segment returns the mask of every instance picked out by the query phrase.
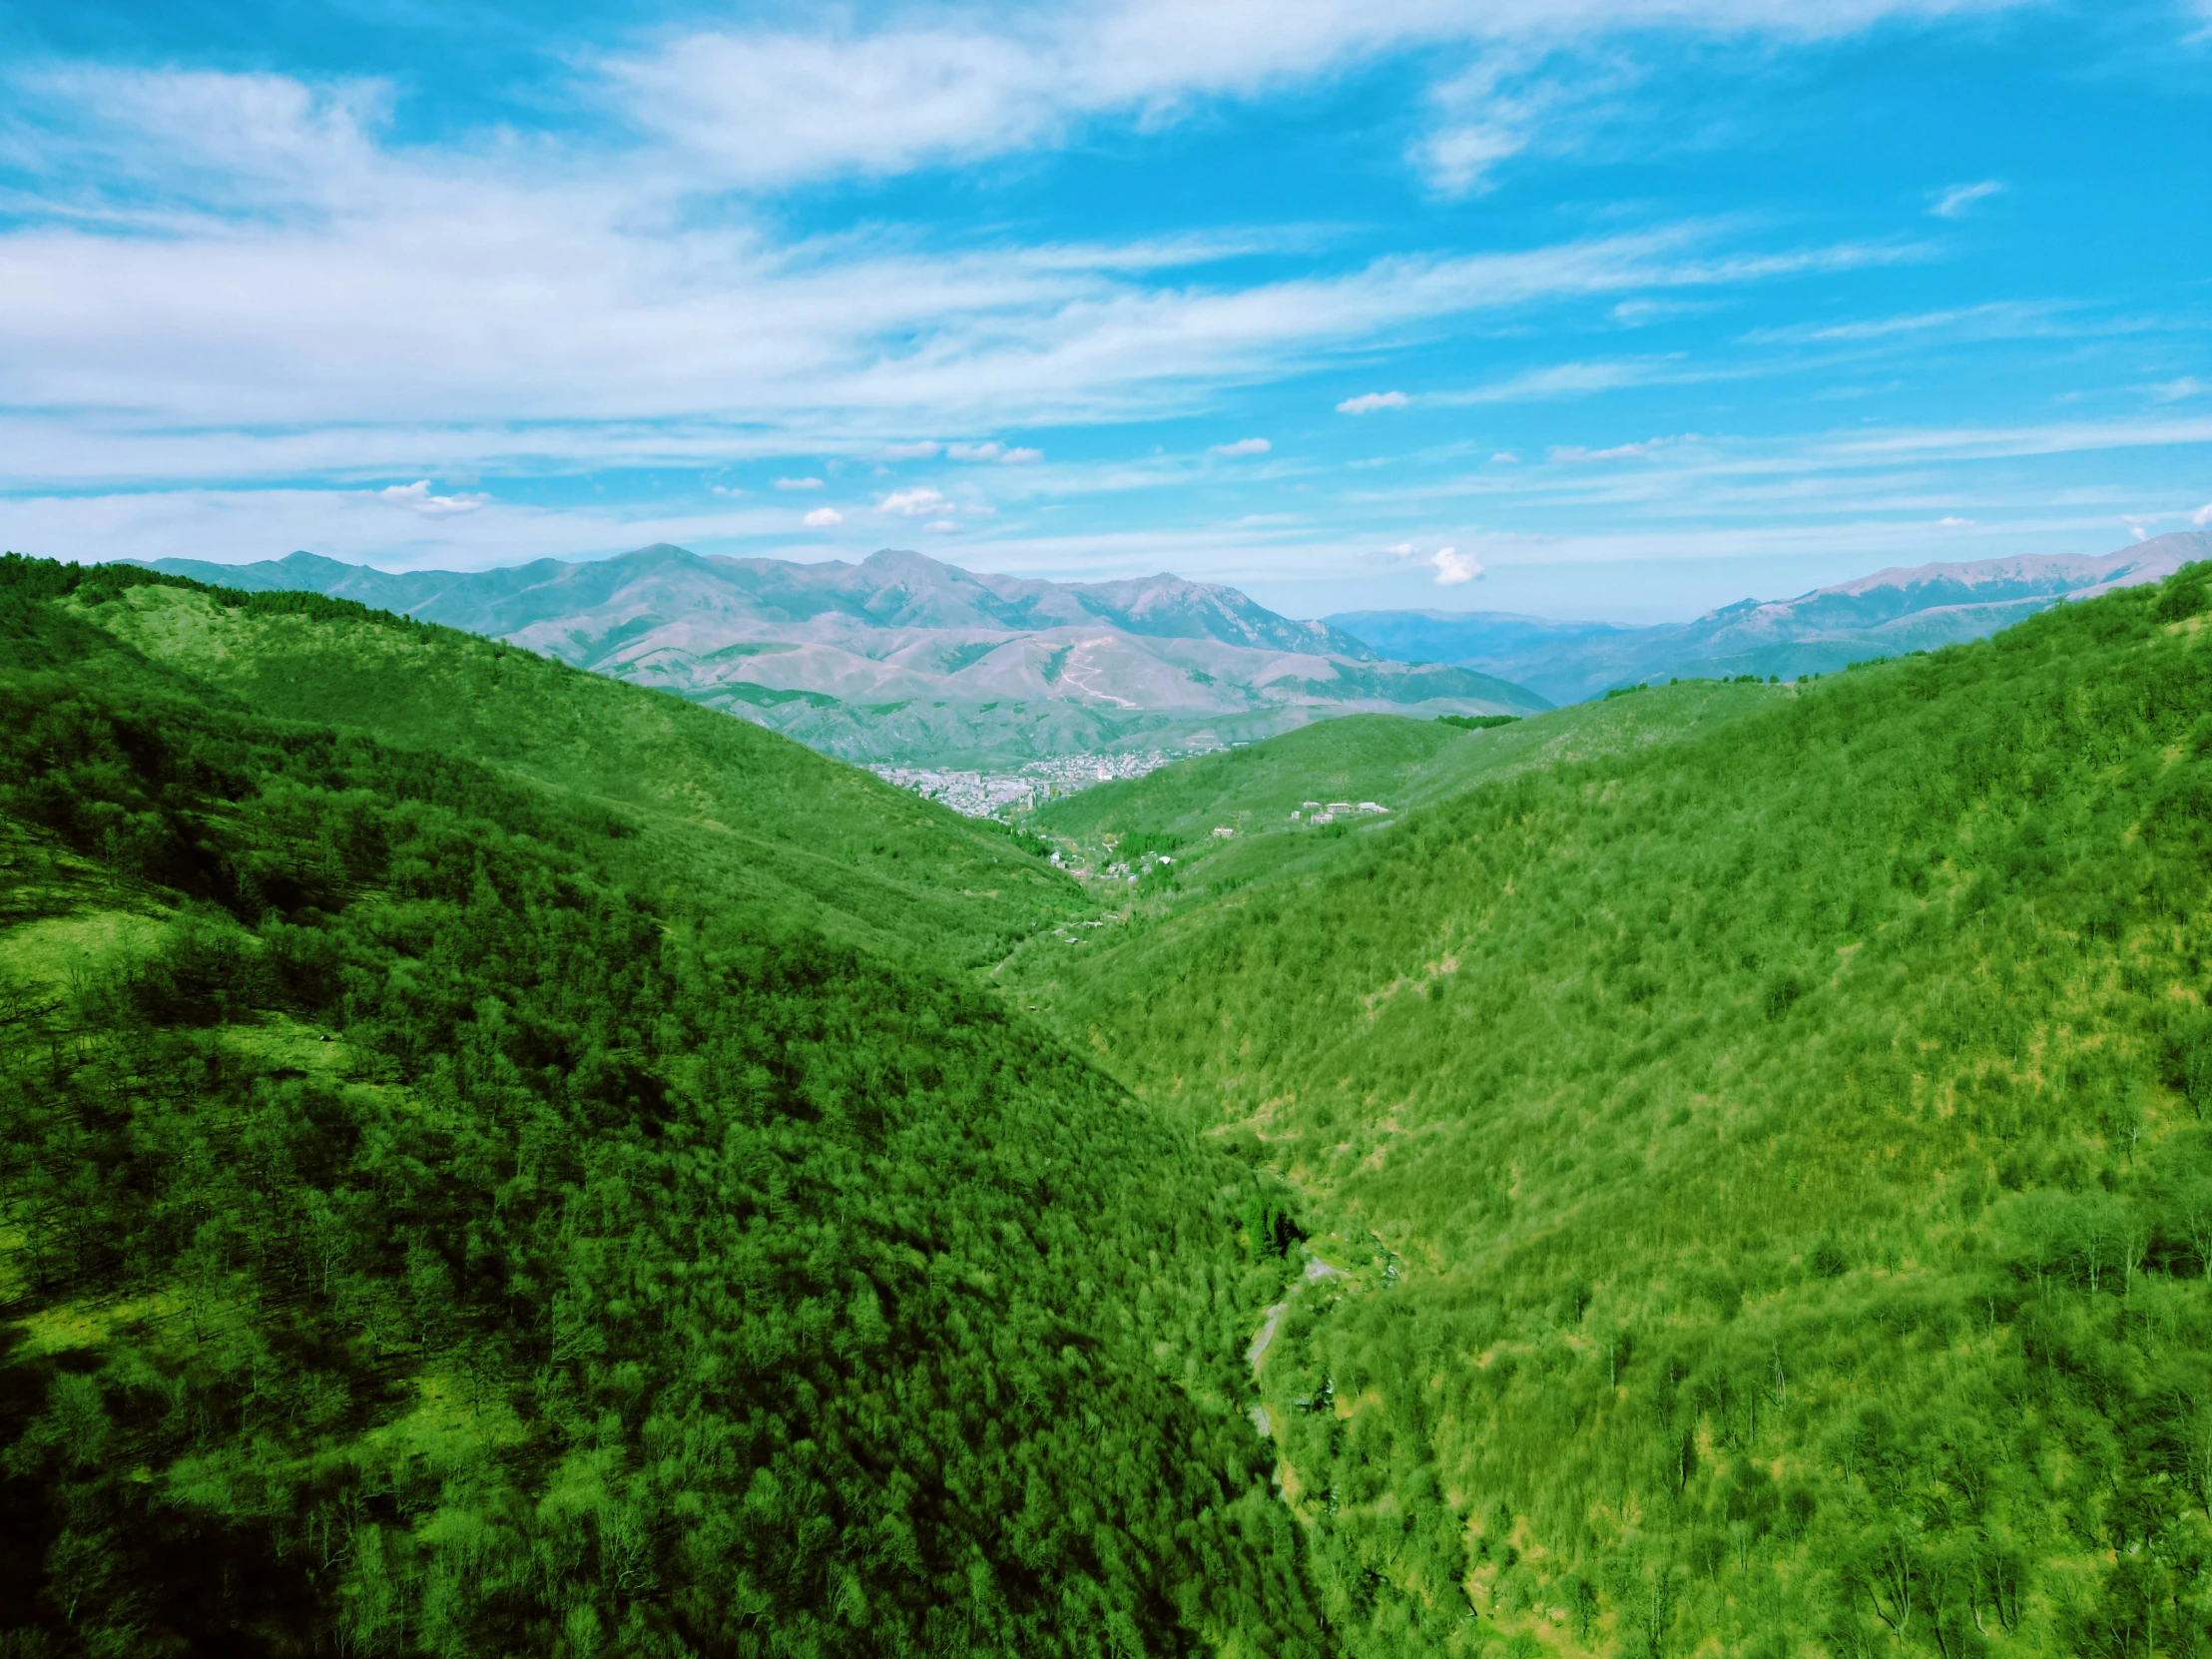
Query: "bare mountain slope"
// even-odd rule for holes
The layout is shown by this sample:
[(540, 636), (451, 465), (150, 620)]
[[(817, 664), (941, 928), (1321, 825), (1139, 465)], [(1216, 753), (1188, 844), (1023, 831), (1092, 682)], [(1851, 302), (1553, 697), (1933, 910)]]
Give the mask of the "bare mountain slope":
[(1470, 669), (1399, 663), (1327, 624), (1279, 617), (1233, 589), (1163, 576), (1108, 583), (1063, 584), (968, 572), (908, 551), (884, 550), (857, 564), (705, 557), (662, 544), (598, 562), (545, 561), (483, 573), (387, 573), (304, 554), (242, 567), (162, 560), (159, 569), (241, 588), (306, 588), (501, 638), (597, 672), (678, 692), (853, 760), (1028, 756), (1075, 750), (1262, 737), (1326, 715), (1370, 709), (1409, 713), (1533, 713), (1548, 705), (1523, 689)]
[(1783, 601), (1743, 600), (1686, 624), (1634, 629), (1594, 623), (1558, 623), (1496, 613), (1375, 612), (1336, 616), (1328, 622), (1399, 660), (1454, 663), (1522, 683), (1556, 703), (1576, 702), (1615, 686), (1666, 676), (1798, 675), (1834, 671), (1856, 660), (1897, 655), (1986, 636), (2053, 604), (2163, 579), (2185, 563), (2212, 556), (2212, 534), (2180, 531), (2104, 556), (2033, 556), (1889, 569)]

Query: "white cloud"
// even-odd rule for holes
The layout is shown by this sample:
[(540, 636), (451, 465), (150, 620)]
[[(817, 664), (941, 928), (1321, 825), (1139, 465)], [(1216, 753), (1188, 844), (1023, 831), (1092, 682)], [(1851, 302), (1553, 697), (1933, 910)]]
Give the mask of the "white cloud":
[[(379, 145), (368, 115), (296, 83), (254, 77), (191, 77), (190, 98), (142, 77), (85, 79), (71, 91), (70, 126), (102, 140), (102, 172), (56, 186), (46, 217), (20, 192), (0, 242), (0, 344), (16, 408), (45, 410), (6, 451), (18, 483), (288, 476), (369, 466), (382, 454), (533, 468), (751, 460), (763, 453), (872, 453), (948, 410), (1028, 423), (1196, 410), (1227, 383), (1279, 376), (1446, 317), (1616, 291), (1728, 285), (1917, 257), (1895, 246), (1732, 254), (1720, 226), (1680, 226), (1501, 254), (1385, 258), (1349, 272), (1246, 282), (1148, 284), (1147, 262), (1172, 257), (1150, 243), (922, 253), (886, 234), (779, 248), (757, 228), (703, 225), (685, 211), (684, 181), (643, 163), (610, 177), (546, 149), (467, 158)], [(134, 182), (130, 198), (98, 195), (109, 175)], [(228, 100), (244, 113), (220, 123), (205, 108)]]
[(793, 491), (804, 491), (819, 490), (826, 487), (824, 478), (813, 476), (780, 477), (775, 480), (774, 487), (780, 490)]
[(432, 495), (429, 480), (419, 480), (406, 486), (389, 486), (377, 492), (378, 498), (408, 507), (426, 517), (443, 517), (475, 512), (490, 501), (489, 495)]
[(1159, 128), (1221, 99), (1245, 98), (1348, 72), (1386, 53), (1469, 45), (1487, 54), (1435, 95), (1436, 130), (1415, 145), (1412, 158), (1442, 189), (1469, 189), (1496, 160), (1524, 146), (1562, 88), (1513, 76), (1523, 58), (1590, 43), (1607, 32), (1659, 28), (1707, 34), (1831, 38), (1885, 19), (2002, 8), (2009, 0), (1396, 0), (1387, 6), (1341, 0), (1222, 0), (1201, 9), (1176, 0), (1111, 0), (1011, 16), (997, 28), (947, 17), (860, 31), (833, 23), (818, 32), (736, 27), (682, 33), (596, 65), (624, 116), (653, 130), (716, 180), (755, 190), (840, 175), (880, 176), (1061, 143), (1084, 125), (1107, 118)]
[(730, 497), (739, 497), (748, 493), (741, 487), (726, 486), (719, 484), (711, 484), (709, 492), (717, 496)]
[(2057, 315), (2064, 307), (2052, 302), (1995, 301), (1972, 306), (1828, 323), (1792, 324), (1754, 329), (1738, 337), (1741, 344), (1787, 343), (1857, 343), (1934, 332), (1964, 338), (1985, 339), (2043, 336), (2068, 331)]
[(2151, 385), (2145, 388), (2157, 402), (2176, 402), (2200, 395), (2212, 389), (2212, 385), (2194, 375), (2186, 375), (2173, 380)]
[(1428, 394), (1429, 403), (1454, 406), (1527, 401), (1584, 395), (1636, 385), (1685, 382), (1745, 375), (1756, 369), (1690, 369), (1679, 352), (1661, 356), (1563, 363), (1526, 370), (1489, 384), (1461, 390)]
[(940, 519), (925, 523), (922, 527), (925, 533), (942, 534), (956, 532), (960, 527), (955, 520)]
[(945, 453), (949, 459), (972, 462), (993, 462), (1001, 464), (1026, 464), (1042, 460), (1042, 451), (1032, 447), (1010, 447), (996, 440), (976, 443), (953, 443), (946, 446)]
[(1696, 434), (1687, 434), (1682, 437), (1659, 437), (1593, 450), (1579, 446), (1553, 446), (1549, 451), (1549, 458), (1556, 463), (1583, 463), (1645, 458), (1665, 446), (1695, 438)]
[(1212, 446), (1211, 453), (1227, 457), (1241, 457), (1268, 453), (1272, 447), (1270, 440), (1262, 437), (1250, 437), (1232, 442)]
[(1937, 520), (1939, 527), (1954, 528), (1971, 526), (1975, 521), (1969, 518), (1952, 515), (1947, 515)]
[(931, 458), (939, 453), (941, 446), (935, 441), (921, 441), (886, 445), (877, 452), (883, 460), (892, 461)]
[(809, 528), (827, 528), (843, 524), (843, 515), (834, 508), (825, 506), (812, 510), (805, 514), (802, 523)]
[(1433, 570), (1435, 584), (1442, 586), (1460, 585), (1477, 579), (1483, 575), (1485, 568), (1470, 555), (1462, 553), (1454, 546), (1443, 546), (1425, 554), (1412, 542), (1401, 542), (1383, 550), (1385, 554)]
[(1517, 453), (1506, 450), (1501, 450), (1493, 453), (1489, 458), (1491, 463), (1509, 465), (1519, 464), (1520, 457)]
[(1461, 554), (1454, 547), (1441, 547), (1431, 557), (1429, 562), (1437, 573), (1434, 579), (1436, 585), (1459, 585), (1475, 580), (1483, 574), (1483, 567), (1469, 556)]
[(2194, 526), (2201, 528), (2212, 524), (2212, 502), (2209, 502), (2191, 514), (2190, 522)]
[(2123, 517), (2123, 521), (2137, 542), (2147, 540), (2149, 533), (2143, 523), (2131, 517)]
[(922, 517), (941, 512), (950, 506), (948, 499), (941, 491), (929, 486), (918, 486), (913, 488), (889, 493), (878, 502), (875, 511), (913, 517)]
[(1928, 211), (1932, 216), (1951, 220), (1961, 219), (1973, 204), (2000, 193), (2004, 187), (1998, 181), (1982, 181), (1976, 183), (1952, 185), (1936, 193)]
[(1393, 390), (1384, 392), (1372, 392), (1348, 398), (1335, 405), (1337, 412), (1362, 415), (1386, 409), (1399, 409), (1405, 407), (1409, 400), (1403, 393)]

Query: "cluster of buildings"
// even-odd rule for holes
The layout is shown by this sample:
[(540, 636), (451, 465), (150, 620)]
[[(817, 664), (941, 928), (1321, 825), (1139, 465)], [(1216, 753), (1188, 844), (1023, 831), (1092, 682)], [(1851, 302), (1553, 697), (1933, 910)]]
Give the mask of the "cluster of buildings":
[(1127, 753), (1059, 755), (1033, 761), (1010, 773), (966, 771), (880, 765), (869, 768), (884, 781), (936, 801), (967, 817), (993, 817), (1032, 811), (1051, 800), (1103, 783), (1138, 778), (1183, 757), (1162, 750)]
[(1382, 805), (1369, 801), (1356, 803), (1336, 802), (1325, 804), (1308, 800), (1290, 814), (1292, 823), (1317, 826), (1330, 824), (1340, 819), (1359, 815), (1385, 814), (1389, 810)]

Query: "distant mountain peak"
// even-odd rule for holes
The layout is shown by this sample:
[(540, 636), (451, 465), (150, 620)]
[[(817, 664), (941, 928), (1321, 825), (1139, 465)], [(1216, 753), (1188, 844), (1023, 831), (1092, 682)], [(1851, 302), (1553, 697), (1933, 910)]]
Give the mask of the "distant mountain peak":
[[(1105, 582), (1065, 583), (966, 570), (910, 549), (882, 547), (857, 563), (707, 556), (661, 542), (596, 561), (546, 560), (488, 571), (387, 573), (305, 554), (234, 568), (164, 560), (157, 568), (236, 586), (311, 589), (520, 643), (588, 669), (669, 689), (862, 760), (917, 752), (933, 720), (947, 733), (927, 740), (938, 749), (1020, 744), (1030, 753), (1106, 747), (1132, 725), (1149, 733), (1238, 721), (1230, 730), (1263, 735), (1317, 714), (1376, 709), (1461, 713), (1534, 712), (1545, 705), (1519, 688), (1463, 669), (1405, 668), (1325, 623), (1286, 619), (1233, 588), (1160, 574)], [(870, 722), (904, 719), (897, 749), (880, 743)]]

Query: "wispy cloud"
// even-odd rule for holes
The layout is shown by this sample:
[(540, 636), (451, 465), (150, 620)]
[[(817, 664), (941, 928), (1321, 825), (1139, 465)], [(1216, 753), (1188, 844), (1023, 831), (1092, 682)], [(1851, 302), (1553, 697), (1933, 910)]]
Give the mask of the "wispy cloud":
[(1823, 322), (1809, 322), (1770, 326), (1748, 331), (1738, 338), (1745, 344), (1849, 344), (1936, 334), (1964, 338), (2012, 338), (2061, 333), (2071, 330), (2061, 318), (2068, 307), (2057, 301), (1995, 301), (1969, 306)]
[(1337, 412), (1358, 415), (1362, 415), (1388, 409), (1400, 409), (1407, 406), (1409, 399), (1402, 392), (1392, 391), (1365, 393), (1348, 398), (1335, 405)]
[(694, 444), (703, 455), (884, 448), (921, 423), (966, 414), (1017, 424), (1124, 419), (1198, 406), (1224, 385), (1282, 375), (1445, 318), (1631, 291), (1721, 288), (1920, 258), (1911, 245), (1854, 244), (1746, 251), (1719, 225), (1679, 225), (1525, 250), (1452, 256), (1392, 255), (1333, 275), (1160, 287), (1132, 275), (1111, 246), (920, 252), (887, 235), (779, 246), (751, 228), (682, 223), (680, 180), (610, 177), (540, 156), (507, 168), (382, 143), (366, 107), (266, 78), (193, 75), (189, 98), (139, 78), (91, 78), (73, 87), (75, 130), (95, 134), (142, 189), (108, 204), (101, 234), (30, 211), (0, 241), (0, 339), (17, 407), (44, 409), (65, 435), (10, 455), (17, 477), (142, 477), (158, 451), (165, 477), (282, 476), (316, 446), (363, 455), (397, 422), (416, 435), (397, 452), (450, 462), (494, 446), (525, 464), (581, 464)]
[(996, 440), (974, 443), (954, 443), (946, 445), (945, 452), (949, 459), (971, 462), (990, 462), (1019, 465), (1033, 463), (1042, 460), (1042, 451), (1034, 447), (1008, 446)]
[(1243, 457), (1269, 453), (1272, 447), (1271, 441), (1263, 437), (1249, 437), (1211, 446), (1211, 453), (1226, 457)]
[(1695, 440), (1696, 434), (1688, 434), (1687, 438), (1664, 436), (1595, 449), (1571, 445), (1552, 446), (1548, 458), (1556, 463), (1575, 464), (1629, 460), (1645, 458), (1670, 445)]
[(1950, 220), (1961, 219), (1974, 204), (1998, 194), (2005, 188), (1998, 181), (1989, 180), (1974, 183), (1951, 185), (1935, 194), (1928, 211), (1931, 216)]
[(820, 490), (826, 487), (825, 479), (815, 476), (805, 476), (791, 477), (787, 476), (775, 479), (775, 489), (787, 491), (805, 491)]
[(1430, 394), (1425, 401), (1441, 405), (1469, 405), (1521, 402), (1583, 395), (1626, 387), (1760, 372), (1757, 366), (1731, 369), (1689, 367), (1680, 352), (1664, 356), (1575, 362), (1531, 368), (1486, 385)]
[(1513, 74), (1524, 56), (1580, 45), (1617, 31), (1666, 27), (1697, 34), (1830, 38), (1886, 20), (2004, 8), (2011, 0), (1501, 0), (1475, 7), (1447, 0), (1403, 0), (1383, 7), (1345, 0), (1220, 0), (1198, 12), (1173, 0), (1122, 0), (1030, 14), (997, 27), (949, 14), (872, 29), (714, 28), (680, 33), (594, 65), (612, 102), (722, 182), (759, 190), (839, 175), (883, 176), (1061, 143), (1092, 122), (1115, 119), (1162, 127), (1220, 100), (1245, 99), (1341, 73), (1390, 52), (1455, 47), (1488, 53), (1438, 87), (1434, 123), (1411, 158), (1443, 189), (1464, 190), (1522, 144), (1562, 89)]

